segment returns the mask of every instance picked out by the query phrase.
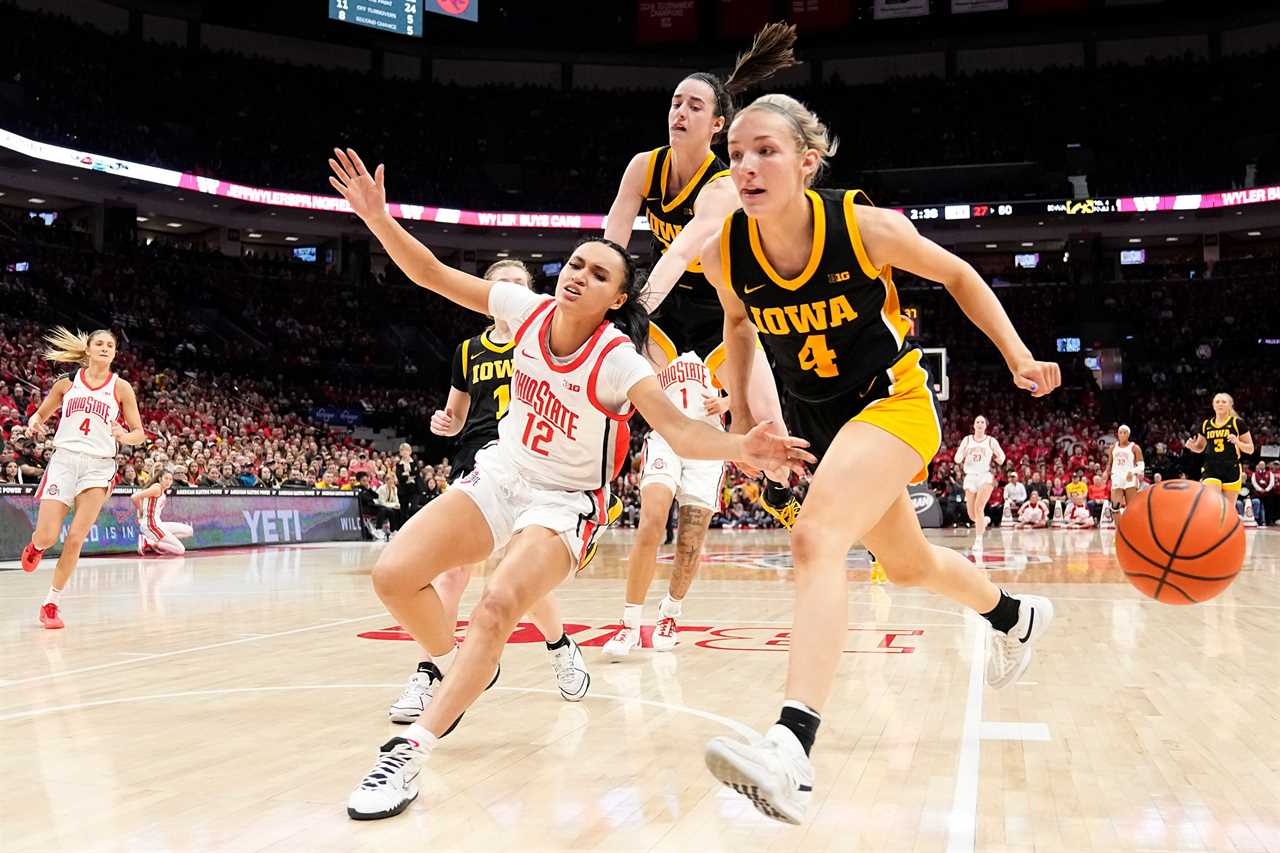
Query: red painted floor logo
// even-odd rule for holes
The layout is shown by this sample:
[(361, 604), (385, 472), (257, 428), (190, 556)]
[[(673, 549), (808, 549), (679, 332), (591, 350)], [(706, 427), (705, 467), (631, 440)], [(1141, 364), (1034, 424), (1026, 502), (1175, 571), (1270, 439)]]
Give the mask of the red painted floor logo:
[[(683, 639), (682, 645), (691, 640), (694, 647), (720, 651), (789, 651), (791, 630), (783, 626), (759, 626), (725, 627), (685, 625), (677, 628)], [(919, 629), (848, 628), (843, 652), (850, 654), (911, 654), (917, 647), (907, 644), (911, 638), (920, 637), (925, 633)], [(563, 628), (584, 648), (601, 647), (622, 627), (619, 623), (596, 627), (582, 624), (566, 623)], [(521, 622), (508, 639), (507, 644), (528, 644), (546, 642), (533, 623)], [(356, 636), (366, 639), (411, 641), (411, 636), (398, 625), (384, 629), (364, 632)], [(642, 647), (650, 648), (653, 626), (642, 626)], [(467, 622), (459, 620), (456, 632), (459, 640), (464, 640)]]

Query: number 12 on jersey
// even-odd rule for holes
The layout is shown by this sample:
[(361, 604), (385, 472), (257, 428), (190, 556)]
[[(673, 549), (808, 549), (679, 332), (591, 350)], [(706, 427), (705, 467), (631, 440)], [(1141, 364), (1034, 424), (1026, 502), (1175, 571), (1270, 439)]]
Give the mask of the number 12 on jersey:
[[(545, 456), (549, 456), (549, 450), (542, 447), (553, 438), (553, 427), (549, 422), (539, 419), (535, 413), (529, 411), (521, 442), (533, 452)], [(537, 422), (537, 430), (535, 434), (535, 422)]]

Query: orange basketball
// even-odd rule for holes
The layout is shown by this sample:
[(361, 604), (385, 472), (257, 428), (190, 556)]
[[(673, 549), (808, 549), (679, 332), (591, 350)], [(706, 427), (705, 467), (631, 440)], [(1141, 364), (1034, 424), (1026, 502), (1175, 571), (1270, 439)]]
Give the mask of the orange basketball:
[(1145, 595), (1165, 603), (1184, 605), (1206, 601), (1218, 595), (1230, 585), (1241, 569), (1246, 549), (1244, 530), (1233, 503), (1217, 492), (1193, 481), (1172, 479), (1142, 491), (1131, 501), (1117, 524), (1116, 552), (1119, 563), (1130, 583)]

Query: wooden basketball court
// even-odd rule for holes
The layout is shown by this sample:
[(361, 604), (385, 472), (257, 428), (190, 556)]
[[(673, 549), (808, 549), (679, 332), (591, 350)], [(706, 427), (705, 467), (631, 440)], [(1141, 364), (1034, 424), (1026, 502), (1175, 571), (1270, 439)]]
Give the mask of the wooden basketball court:
[[(404, 815), (372, 824), (347, 819), (345, 801), (396, 727), (385, 716), (418, 657), (373, 596), (368, 575), (380, 546), (370, 544), (208, 552), (175, 559), (86, 559), (61, 602), (67, 629), (47, 632), (35, 620), (51, 572), (0, 571), (0, 850), (10, 853), (117, 851), (698, 851), (1280, 851), (1280, 591), (1280, 535), (1251, 531), (1246, 569), (1228, 593), (1207, 604), (1181, 608), (1149, 602), (1127, 585), (1115, 565), (1113, 532), (991, 531), (980, 562), (1002, 584), (1052, 597), (1059, 616), (1023, 681), (997, 693), (982, 684), (986, 623), (925, 592), (870, 585), (864, 554), (851, 553), (848, 652), (815, 748), (817, 783), (808, 822), (800, 828), (774, 823), (716, 783), (703, 767), (702, 746), (710, 736), (765, 728), (775, 718), (784, 677), (792, 592), (789, 556), (781, 533), (712, 533), (701, 576), (686, 602), (681, 646), (671, 655), (644, 651), (616, 664), (599, 656), (621, 613), (627, 532), (611, 533), (590, 572), (560, 588), (566, 621), (583, 647), (594, 680), (585, 702), (564, 703), (555, 687), (544, 646), (531, 628), (512, 637), (499, 681), (436, 751), (422, 776), (422, 794)], [(971, 533), (931, 533), (944, 545), (968, 551)], [(660, 579), (651, 590), (648, 619), (666, 587)], [(464, 616), (480, 591), (477, 579), (464, 602)]]

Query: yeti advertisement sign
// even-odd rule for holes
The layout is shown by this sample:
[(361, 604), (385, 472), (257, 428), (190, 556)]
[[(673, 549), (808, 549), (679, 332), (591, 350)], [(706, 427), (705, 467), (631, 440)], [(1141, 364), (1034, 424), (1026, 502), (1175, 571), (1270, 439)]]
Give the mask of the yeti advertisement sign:
[(909, 496), (922, 527), (931, 528), (938, 528), (942, 526), (942, 511), (935, 494), (926, 484), (909, 486)]
[[(354, 492), (309, 490), (231, 489), (194, 489), (171, 493), (164, 511), (164, 520), (190, 525), (194, 534), (182, 542), (188, 550), (236, 546), (256, 546), (344, 540), (356, 541), (362, 539), (358, 503)], [(130, 490), (119, 490), (106, 502), (89, 533), (82, 552), (86, 555), (136, 553), (140, 530), (135, 508), (129, 498)], [(34, 497), (34, 485), (0, 488), (0, 560), (16, 559), (31, 536), (38, 507)], [(66, 532), (65, 524), (57, 543), (48, 552), (57, 555)]]

